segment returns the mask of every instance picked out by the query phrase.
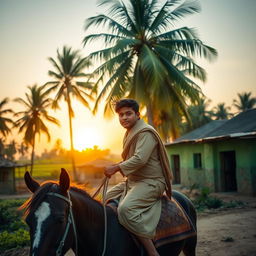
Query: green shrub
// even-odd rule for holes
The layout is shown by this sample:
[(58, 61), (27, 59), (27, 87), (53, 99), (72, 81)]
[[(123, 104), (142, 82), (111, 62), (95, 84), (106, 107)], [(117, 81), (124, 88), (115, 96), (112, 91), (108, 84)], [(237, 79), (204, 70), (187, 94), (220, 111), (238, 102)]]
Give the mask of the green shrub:
[(22, 212), (17, 209), (24, 203), (25, 199), (12, 199), (10, 200), (0, 200), (0, 251), (2, 251), (13, 248), (22, 247), (29, 245), (30, 238), (29, 237), (28, 227), (22, 219)]
[(244, 205), (248, 204), (242, 201), (231, 200), (230, 202), (225, 203), (224, 207), (225, 206), (227, 208), (234, 208), (242, 206), (246, 206)]
[(0, 233), (0, 250), (2, 251), (13, 248), (28, 246), (30, 242), (28, 241), (30, 240), (29, 233), (27, 230), (21, 229), (19, 229), (14, 232), (11, 233), (7, 231), (4, 231)]
[(205, 206), (206, 204), (207, 208), (212, 209), (216, 209), (221, 207), (225, 204), (224, 203), (221, 199), (214, 197), (208, 197), (205, 201)]
[(196, 209), (200, 212), (203, 211), (207, 209), (214, 209), (222, 207), (224, 204), (224, 202), (222, 200), (215, 197), (211, 197), (210, 194), (210, 189), (207, 187), (202, 187), (200, 191), (200, 195), (194, 200), (193, 201), (194, 204)]
[(23, 204), (25, 200), (23, 199), (13, 199), (9, 200), (0, 200), (0, 233), (2, 230), (13, 231), (17, 230), (20, 228), (26, 228), (26, 226), (23, 220), (22, 219), (22, 212), (18, 210), (18, 206), (19, 207)]
[(207, 209), (227, 208), (233, 208), (237, 207), (244, 206), (247, 204), (241, 201), (235, 201), (225, 202), (219, 198), (210, 196), (210, 190), (208, 187), (204, 187), (200, 189), (200, 194), (195, 200), (194, 198), (193, 203), (197, 211), (201, 212)]

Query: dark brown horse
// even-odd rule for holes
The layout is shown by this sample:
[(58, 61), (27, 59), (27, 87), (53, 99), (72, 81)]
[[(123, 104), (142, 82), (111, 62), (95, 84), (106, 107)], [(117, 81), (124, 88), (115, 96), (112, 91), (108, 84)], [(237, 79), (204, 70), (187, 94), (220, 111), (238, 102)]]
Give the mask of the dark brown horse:
[[(70, 179), (68, 174), (63, 168), (60, 175), (59, 183), (48, 181), (40, 185), (32, 178), (28, 172), (25, 175), (25, 181), (27, 186), (34, 194), (22, 207), (26, 209), (26, 221), (30, 229), (30, 236), (31, 240), (30, 255), (35, 256), (44, 256), (63, 255), (71, 248), (79, 256), (98, 256), (102, 255), (104, 242), (104, 209), (102, 204), (94, 199), (85, 191), (74, 186), (70, 186)], [(136, 244), (128, 231), (119, 224), (117, 217), (113, 210), (108, 206), (106, 207), (107, 221), (107, 244), (105, 256), (133, 256), (146, 255)], [(196, 236), (179, 241), (158, 248), (159, 255), (174, 256), (179, 255), (182, 250), (186, 256), (195, 256)], [(191, 202), (182, 194), (174, 191), (173, 196), (183, 207), (195, 226), (196, 226), (196, 215), (195, 210)]]

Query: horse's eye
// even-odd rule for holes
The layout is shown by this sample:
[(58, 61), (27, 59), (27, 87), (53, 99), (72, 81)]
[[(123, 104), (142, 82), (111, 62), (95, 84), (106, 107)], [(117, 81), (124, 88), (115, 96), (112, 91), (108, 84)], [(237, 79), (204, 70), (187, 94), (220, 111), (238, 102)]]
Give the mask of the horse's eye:
[(63, 223), (65, 219), (64, 215), (59, 215), (54, 217), (55, 221), (59, 223)]

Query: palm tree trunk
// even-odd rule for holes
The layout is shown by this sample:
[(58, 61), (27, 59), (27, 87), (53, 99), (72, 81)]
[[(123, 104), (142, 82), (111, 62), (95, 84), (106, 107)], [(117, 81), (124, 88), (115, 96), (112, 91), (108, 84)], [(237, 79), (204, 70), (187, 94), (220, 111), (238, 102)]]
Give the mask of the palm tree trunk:
[(33, 171), (34, 161), (34, 157), (35, 143), (35, 138), (36, 134), (34, 132), (32, 144), (31, 160), (31, 168), (30, 173), (32, 177), (33, 175)]
[(76, 182), (77, 180), (77, 176), (75, 162), (74, 152), (73, 137), (72, 121), (72, 117), (71, 106), (70, 97), (68, 93), (67, 101), (68, 105), (69, 119), (70, 136), (71, 155), (72, 166), (73, 172), (73, 178)]
[(148, 124), (149, 124), (155, 128), (155, 125), (153, 119), (153, 111), (151, 103), (149, 102), (146, 107), (146, 114), (148, 122)]

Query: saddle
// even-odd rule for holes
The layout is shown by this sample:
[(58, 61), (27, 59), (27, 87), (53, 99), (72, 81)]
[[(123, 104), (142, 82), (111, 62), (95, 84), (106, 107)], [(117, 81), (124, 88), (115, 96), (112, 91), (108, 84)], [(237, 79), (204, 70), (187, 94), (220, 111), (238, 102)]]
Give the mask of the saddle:
[[(153, 238), (153, 242), (156, 248), (164, 245), (169, 243), (179, 241), (196, 235), (196, 231), (190, 219), (187, 215), (185, 211), (179, 203), (178, 203), (173, 197), (171, 201), (167, 196), (163, 195), (161, 199), (162, 201), (162, 206), (160, 219), (157, 226), (156, 231), (155, 237)], [(106, 204), (112, 207), (118, 207), (119, 201), (117, 200), (111, 200)]]

